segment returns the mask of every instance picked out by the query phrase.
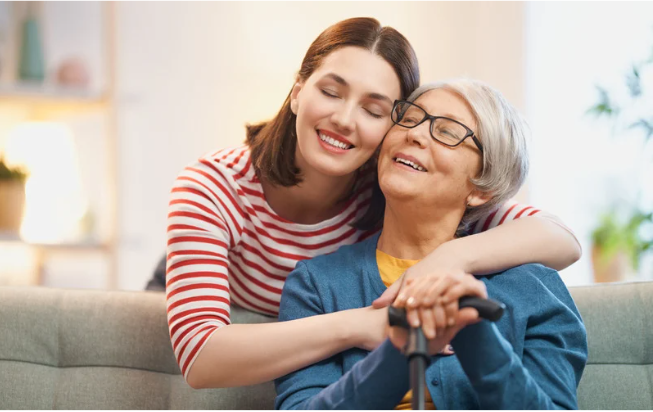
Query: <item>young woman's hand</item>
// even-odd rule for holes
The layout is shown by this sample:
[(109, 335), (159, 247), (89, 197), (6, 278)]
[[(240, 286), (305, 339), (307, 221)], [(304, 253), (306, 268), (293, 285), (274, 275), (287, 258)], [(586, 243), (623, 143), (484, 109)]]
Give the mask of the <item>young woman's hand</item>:
[(388, 307), (377, 309), (371, 307), (350, 310), (352, 316), (348, 316), (349, 326), (351, 331), (356, 337), (353, 346), (370, 351), (374, 350), (379, 346), (387, 339), (389, 327), (388, 314)]

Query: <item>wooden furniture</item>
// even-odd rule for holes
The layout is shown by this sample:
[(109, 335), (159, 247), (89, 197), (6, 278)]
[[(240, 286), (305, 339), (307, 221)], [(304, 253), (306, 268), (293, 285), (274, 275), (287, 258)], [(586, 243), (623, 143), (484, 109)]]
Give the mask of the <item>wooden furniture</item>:
[[(48, 85), (37, 85), (20, 83), (0, 85), (0, 111), (20, 113), (24, 121), (50, 121), (101, 112), (105, 119), (106, 130), (101, 133), (105, 137), (104, 148), (107, 168), (101, 173), (107, 177), (106, 197), (109, 201), (107, 207), (108, 212), (99, 217), (110, 230), (98, 241), (84, 241), (73, 243), (68, 242), (55, 244), (25, 243), (34, 249), (39, 273), (37, 283), (41, 283), (46, 259), (52, 254), (61, 252), (84, 253), (102, 253), (106, 258), (108, 266), (108, 274), (105, 287), (109, 289), (117, 289), (117, 249), (118, 229), (117, 186), (116, 90), (115, 83), (116, 64), (115, 19), (115, 2), (101, 2), (102, 25), (96, 29), (103, 31), (98, 33), (103, 42), (102, 57), (106, 79), (103, 83), (107, 86), (100, 92), (78, 90)], [(15, 234), (0, 233), (0, 249), (3, 242), (22, 242)], [(7, 119), (0, 117), (0, 132), (5, 132), (11, 125), (7, 125)], [(10, 69), (5, 65), (4, 70)]]

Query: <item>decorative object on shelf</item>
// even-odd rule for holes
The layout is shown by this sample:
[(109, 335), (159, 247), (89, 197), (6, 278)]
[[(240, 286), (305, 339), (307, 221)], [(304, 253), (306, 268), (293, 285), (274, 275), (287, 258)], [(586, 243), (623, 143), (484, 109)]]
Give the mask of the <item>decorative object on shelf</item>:
[(25, 201), (25, 184), (27, 177), (27, 173), (24, 169), (17, 167), (10, 167), (5, 161), (3, 157), (0, 157), (0, 232), (6, 232), (13, 235), (18, 235), (20, 228), (23, 216)]
[[(592, 253), (596, 282), (621, 281), (637, 270), (641, 257), (653, 249), (653, 239), (647, 229), (651, 229), (653, 205), (645, 200), (651, 195), (651, 183), (644, 177), (644, 173), (636, 173), (631, 177), (640, 181), (637, 197), (630, 205), (613, 205), (610, 211), (604, 214), (592, 235), (594, 244)], [(608, 118), (614, 126), (613, 130), (623, 137), (637, 131), (642, 139), (642, 152), (647, 156), (646, 152), (653, 137), (653, 105), (650, 101), (653, 97), (653, 54), (647, 60), (633, 64), (624, 81), (624, 90), (610, 93), (605, 88), (597, 86), (600, 100), (586, 113)], [(650, 167), (649, 160), (653, 166), (653, 156), (644, 162), (643, 167)]]
[(45, 79), (45, 70), (42, 43), (39, 25), (36, 15), (34, 4), (35, 2), (27, 2), (27, 16), (22, 25), (22, 39), (20, 51), (20, 59), (19, 76), (22, 81), (41, 82)]
[(5, 1), (0, 1), (0, 80), (2, 80), (4, 75), (3, 71), (6, 70), (7, 61), (10, 25), (10, 18), (11, 14), (10, 10), (11, 2)]
[(56, 78), (59, 85), (69, 87), (80, 88), (84, 88), (88, 87), (90, 80), (89, 70), (83, 59), (76, 57), (70, 58), (63, 61), (57, 70)]
[(595, 282), (613, 282), (622, 281), (635, 276), (642, 254), (653, 247), (653, 239), (645, 240), (641, 234), (641, 229), (646, 225), (653, 225), (653, 213), (643, 213), (638, 210), (629, 212), (626, 218), (615, 210), (611, 210), (602, 216), (600, 225), (592, 233), (593, 246), (592, 251), (592, 261), (594, 269)]

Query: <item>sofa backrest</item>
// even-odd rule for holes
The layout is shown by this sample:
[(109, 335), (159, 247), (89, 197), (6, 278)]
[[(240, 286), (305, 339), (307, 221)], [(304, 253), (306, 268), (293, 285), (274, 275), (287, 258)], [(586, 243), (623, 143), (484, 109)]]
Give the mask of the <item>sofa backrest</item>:
[[(194, 390), (186, 384), (175, 361), (168, 334), (163, 293), (145, 292), (97, 291), (0, 287), (0, 409), (272, 409), (275, 395), (272, 383), (240, 388)], [(588, 332), (589, 360), (578, 391), (580, 409), (653, 409), (653, 282), (624, 284), (597, 285), (570, 289), (584, 320)], [(236, 323), (258, 323), (275, 320), (233, 307), (232, 320)]]
[[(195, 390), (188, 386), (181, 375), (173, 354), (167, 327), (164, 294), (159, 292), (141, 292), (66, 290), (43, 288), (24, 288), (2, 287), (0, 291), (0, 409), (272, 409), (275, 395), (272, 383), (239, 388)], [(233, 308), (232, 321), (242, 323), (257, 323), (271, 321), (276, 319)]]
[(653, 409), (653, 282), (636, 282), (619, 284), (604, 284), (569, 288), (583, 319), (587, 330), (589, 350), (588, 362), (578, 389), (579, 409)]

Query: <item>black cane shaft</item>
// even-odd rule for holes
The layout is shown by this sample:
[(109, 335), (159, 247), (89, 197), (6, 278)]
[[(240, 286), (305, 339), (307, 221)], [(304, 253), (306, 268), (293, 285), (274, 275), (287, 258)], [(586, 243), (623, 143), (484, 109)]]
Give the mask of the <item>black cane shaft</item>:
[(425, 370), (426, 360), (421, 357), (414, 357), (409, 361), (410, 377), (410, 382), (412, 390), (412, 410), (425, 410), (425, 392), (426, 388), (425, 375)]
[[(406, 352), (409, 362), (410, 381), (412, 390), (412, 410), (425, 410), (425, 396), (426, 384), (425, 380), (426, 364), (428, 357), (428, 342), (421, 327), (413, 328), (407, 322), (405, 309), (390, 306), (388, 314), (390, 326), (397, 326), (409, 330)], [(492, 300), (469, 296), (466, 296), (459, 299), (459, 309), (470, 307), (475, 308), (478, 312), (480, 317), (495, 322), (501, 318), (505, 309), (505, 305), (501, 303)]]

